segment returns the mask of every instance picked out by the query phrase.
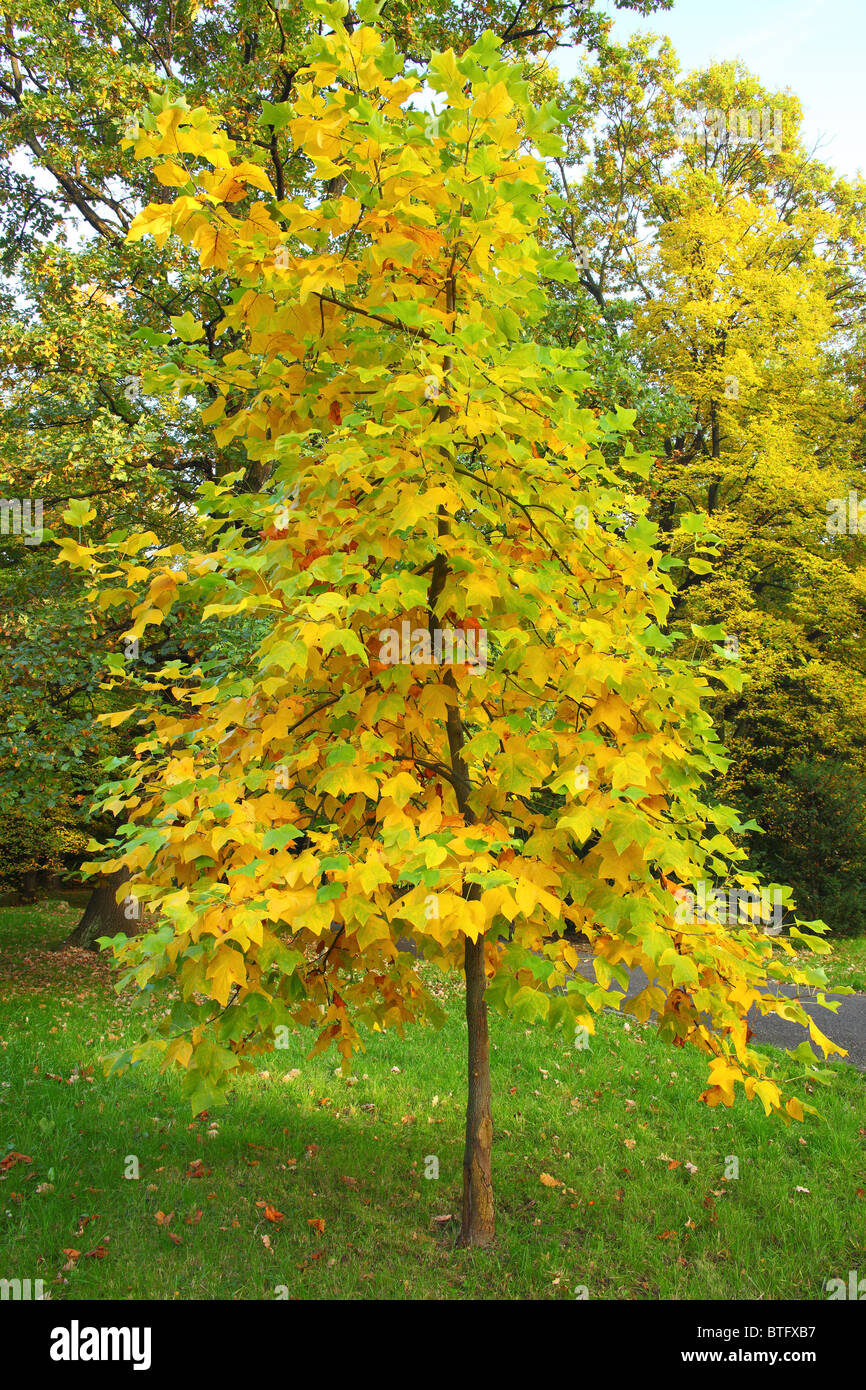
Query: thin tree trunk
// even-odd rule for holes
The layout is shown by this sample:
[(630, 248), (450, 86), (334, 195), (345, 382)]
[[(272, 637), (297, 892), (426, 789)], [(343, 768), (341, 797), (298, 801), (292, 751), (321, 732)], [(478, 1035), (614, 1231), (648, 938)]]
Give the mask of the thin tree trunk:
[(127, 916), (127, 905), (122, 897), (119, 903), (116, 898), (117, 889), (131, 877), (125, 868), (103, 876), (98, 881), (84, 910), (82, 917), (71, 933), (62, 941), (61, 946), (76, 946), (98, 951), (97, 938), (103, 936), (112, 936), (122, 933), (128, 936), (137, 936), (141, 924), (137, 918)]
[(461, 1246), (491, 1246), (495, 1236), (495, 1222), (492, 1177), (492, 1143), (491, 1086), (487, 1013), (484, 992), (486, 987), (484, 938), (482, 934), (475, 943), (466, 937), (464, 953), (466, 986), (466, 1012), (468, 1043), (468, 1085), (463, 1173), (463, 1201), (461, 1230), (458, 1242)]
[[(462, 1223), (458, 1243), (463, 1246), (490, 1246), (495, 1238), (492, 1174), (492, 1146), (491, 1087), (487, 1014), (484, 996), (486, 985), (484, 935), (473, 943), (467, 935), (464, 946), (468, 1065), (468, 1082)], [(455, 692), (446, 719), (453, 789), (464, 824), (470, 826), (476, 820), (470, 803), (471, 783), (463, 754), (464, 730), (459, 708), (458, 691), (452, 671), (448, 670), (442, 680)], [(428, 625), (432, 644), (439, 619), (435, 611), (450, 570), (445, 551), (438, 551), (433, 564), (428, 594)], [(436, 419), (445, 422), (452, 414), (448, 398), (452, 359), (449, 353), (443, 360), (445, 398), (437, 405)], [(456, 288), (453, 257), (445, 288), (447, 313), (456, 313)], [(444, 506), (438, 507), (437, 532), (441, 538), (450, 535), (450, 524)], [(468, 900), (480, 897), (479, 884), (463, 884), (463, 897)]]

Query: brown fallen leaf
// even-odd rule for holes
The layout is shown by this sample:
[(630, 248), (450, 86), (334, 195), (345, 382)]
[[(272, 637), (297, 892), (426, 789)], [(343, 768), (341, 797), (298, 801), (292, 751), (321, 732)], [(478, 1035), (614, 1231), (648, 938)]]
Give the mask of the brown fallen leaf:
[(178, 1234), (171, 1232), (167, 1232), (169, 1238), (175, 1245), (179, 1246), (183, 1244), (182, 1238)]
[(185, 1219), (186, 1224), (195, 1225), (199, 1223), (203, 1214), (203, 1210), (198, 1207), (192, 1217), (188, 1216)]
[(323, 1234), (325, 1229), (325, 1220), (322, 1218), (308, 1218), (306, 1223), (318, 1232), (318, 1233)]
[(33, 1161), (31, 1157), (16, 1151), (12, 1151), (5, 1156), (0, 1162), (0, 1171), (6, 1171), (19, 1162), (29, 1164)]
[(256, 1206), (263, 1210), (263, 1214), (268, 1221), (278, 1224), (284, 1219), (284, 1215), (270, 1204), (263, 1200), (256, 1200)]
[(88, 1252), (85, 1252), (82, 1258), (96, 1258), (101, 1260), (107, 1255), (108, 1251), (107, 1246), (103, 1244), (99, 1244), (92, 1250)]
[(561, 1187), (565, 1185), (562, 1182), (546, 1172), (542, 1172), (539, 1176), (542, 1184), (549, 1187)]
[(349, 1176), (343, 1175), (340, 1179), (344, 1184), (353, 1189), (357, 1189), (359, 1185), (356, 1178)]
[(155, 1218), (159, 1226), (168, 1226), (173, 1217), (174, 1212), (167, 1214), (160, 1210), (155, 1213)]

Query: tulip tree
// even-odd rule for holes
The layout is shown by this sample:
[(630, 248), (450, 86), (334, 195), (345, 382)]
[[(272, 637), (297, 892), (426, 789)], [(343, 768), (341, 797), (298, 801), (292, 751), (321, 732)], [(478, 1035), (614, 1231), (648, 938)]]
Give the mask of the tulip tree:
[[(134, 146), (176, 198), (145, 207), (129, 236), (178, 237), (233, 286), (219, 329), (234, 349), (215, 365), (192, 318), (176, 320), (189, 347), (164, 369), (169, 383), (213, 401), (203, 414), (220, 446), (259, 463), (260, 490), (239, 492), (235, 473), (202, 488), (198, 552), (142, 534), (95, 547), (68, 538), (61, 555), (89, 572), (102, 607), (131, 605), (130, 637), (140, 637), (180, 604), (218, 626), (229, 614), (257, 623), (258, 646), (229, 665), (169, 666), (137, 689), (141, 744), (105, 804), (127, 818), (105, 867), (130, 869), (135, 893), (159, 914), (157, 931), (113, 944), (131, 982), (167, 1000), (163, 1024), (115, 1068), (157, 1052), (163, 1066), (181, 1065), (194, 1113), (216, 1102), (230, 1080), (294, 1029), (314, 1031), (313, 1054), (335, 1045), (345, 1066), (374, 1031), (440, 1021), (426, 964), (465, 972), (468, 1064), (462, 1243), (485, 1246), (494, 1238), (488, 1008), (585, 1038), (635, 966), (649, 981), (626, 1007), (675, 1046), (694, 1045), (708, 1058), (705, 1103), (732, 1105), (737, 1086), (771, 1112), (802, 1120), (805, 1105), (782, 1094), (749, 1044), (749, 1007), (801, 1020), (824, 1051), (836, 1050), (796, 1004), (769, 992), (768, 976), (822, 982), (822, 974), (770, 961), (771, 945), (752, 920), (732, 925), (682, 910), (684, 888), (702, 882), (751, 882), (738, 862), (736, 813), (704, 801), (701, 782), (726, 762), (701, 701), (715, 672), (676, 657), (676, 640), (661, 633), (673, 590), (628, 479), (650, 465), (627, 441), (634, 415), (586, 409), (580, 351), (540, 347), (532, 332), (546, 311), (545, 283), (574, 273), (536, 240), (549, 156), (559, 148), (557, 109), (532, 107), (523, 66), (504, 63), (494, 35), (409, 71), (367, 5), (351, 33), (340, 22), (346, 6), (319, 6), (323, 34), (313, 40), (289, 102), (264, 105), (260, 123), (310, 168), (322, 196), (280, 200), (260, 165), (243, 159), (209, 110), (156, 101)], [(591, 942), (595, 971), (584, 977), (575, 942)]]

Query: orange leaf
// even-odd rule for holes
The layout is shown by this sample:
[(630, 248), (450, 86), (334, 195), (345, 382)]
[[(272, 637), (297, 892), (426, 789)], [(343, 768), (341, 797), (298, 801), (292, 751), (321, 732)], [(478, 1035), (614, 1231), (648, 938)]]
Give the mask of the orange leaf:
[(320, 1233), (324, 1233), (325, 1227), (325, 1220), (322, 1218), (312, 1219), (308, 1218), (306, 1223)]
[(0, 1171), (6, 1171), (18, 1162), (22, 1162), (28, 1164), (32, 1164), (32, 1158), (22, 1153), (14, 1151), (5, 1156), (0, 1162)]
[(266, 1219), (272, 1222), (277, 1223), (281, 1222), (284, 1218), (283, 1214), (266, 1201), (260, 1199), (256, 1201), (256, 1206), (263, 1209), (263, 1213)]

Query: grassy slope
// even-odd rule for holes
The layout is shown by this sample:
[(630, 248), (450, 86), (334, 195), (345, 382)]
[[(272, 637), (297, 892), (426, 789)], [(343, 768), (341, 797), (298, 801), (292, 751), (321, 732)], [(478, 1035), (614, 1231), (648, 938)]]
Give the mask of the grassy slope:
[[(588, 1052), (569, 1050), (560, 1038), (492, 1018), (498, 1243), (490, 1255), (456, 1250), (454, 1223), (433, 1221), (459, 1213), (464, 1062), (460, 986), (442, 982), (450, 1019), (442, 1032), (376, 1037), (356, 1062), (353, 1085), (338, 1076), (335, 1057), (305, 1061), (301, 1042), (261, 1060), (261, 1075), (240, 1082), (228, 1107), (193, 1122), (176, 1079), (146, 1068), (112, 1081), (103, 1079), (98, 1057), (140, 1034), (138, 1006), (113, 995), (106, 964), (79, 953), (49, 954), (40, 949), (67, 931), (76, 914), (52, 907), (0, 910), (0, 1157), (11, 1148), (32, 1157), (0, 1174), (0, 1277), (44, 1278), (54, 1298), (272, 1298), (278, 1284), (300, 1298), (573, 1298), (582, 1284), (592, 1298), (821, 1298), (824, 1279), (866, 1269), (865, 1078), (839, 1065), (834, 1086), (813, 1098), (825, 1118), (787, 1127), (766, 1122), (759, 1104), (712, 1110), (696, 1103), (706, 1075), (702, 1059), (660, 1046), (650, 1029), (606, 1014)], [(125, 1155), (139, 1158), (139, 1181), (123, 1178)], [(739, 1180), (723, 1180), (728, 1154), (739, 1158)], [(439, 1180), (423, 1176), (428, 1154), (439, 1158)], [(257, 1202), (267, 1203), (284, 1217), (270, 1222)], [(542, 1172), (564, 1185), (545, 1185)]]

